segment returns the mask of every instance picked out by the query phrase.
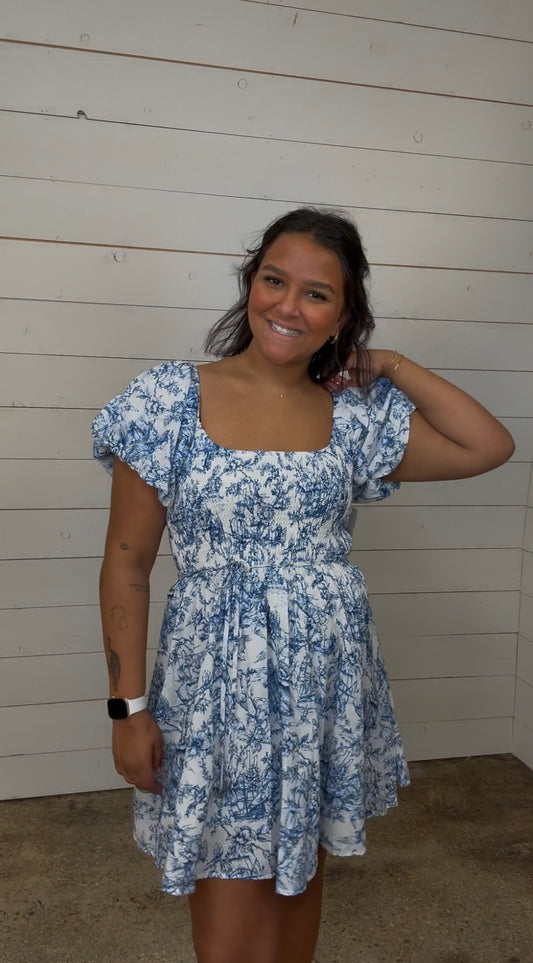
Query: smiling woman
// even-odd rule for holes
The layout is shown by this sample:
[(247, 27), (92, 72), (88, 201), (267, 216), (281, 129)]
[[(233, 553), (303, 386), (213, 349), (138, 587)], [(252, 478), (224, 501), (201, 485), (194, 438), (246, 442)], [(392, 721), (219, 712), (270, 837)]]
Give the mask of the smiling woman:
[[(255, 247), (250, 248), (238, 272), (240, 298), (212, 328), (206, 340), (206, 350), (212, 354), (225, 357), (238, 354), (248, 347), (252, 339), (249, 317), (250, 308), (249, 301), (255, 281), (270, 272), (272, 286), (283, 285), (289, 280), (286, 267), (276, 261), (276, 245), (281, 244), (280, 254), (294, 258), (294, 270), (300, 271), (299, 279), (309, 300), (335, 300), (338, 312), (337, 323), (342, 313), (342, 323), (332, 325), (333, 338), (323, 341), (309, 361), (309, 377), (319, 384), (343, 368), (351, 351), (358, 350), (359, 383), (368, 383), (370, 376), (369, 358), (365, 348), (374, 326), (365, 286), (369, 269), (360, 236), (354, 224), (338, 213), (311, 208), (301, 208), (290, 212), (273, 222), (266, 230)], [(297, 265), (296, 245), (314, 256), (307, 266), (301, 258)], [(317, 276), (311, 271), (314, 262), (318, 272)], [(326, 271), (326, 277), (319, 276), (322, 270)]]
[(342, 273), (337, 255), (318, 244), (307, 234), (283, 234), (273, 243), (268, 252), (268, 263), (262, 262), (252, 282), (248, 303), (248, 322), (252, 335), (251, 351), (265, 352), (273, 363), (294, 364), (300, 359), (308, 366), (310, 357), (317, 353), (327, 341), (332, 344), (337, 342), (342, 325), (344, 301)]
[[(114, 758), (117, 769), (135, 788), (135, 832), (138, 843), (161, 867), (164, 892), (189, 895), (195, 946), (200, 963), (229, 960), (233, 963), (311, 963), (319, 927), (323, 865), (326, 851), (343, 856), (365, 851), (365, 820), (397, 804), (397, 788), (409, 779), (384, 665), (362, 574), (349, 561), (351, 503), (388, 497), (401, 480), (462, 477), (486, 471), (509, 458), (514, 447), (506, 429), (470, 396), (395, 352), (365, 349), (373, 324), (364, 287), (368, 267), (356, 228), (341, 215), (306, 208), (293, 212), (271, 225), (240, 271), (241, 299), (214, 327), (206, 343), (221, 359), (197, 368), (187, 362), (167, 362), (139, 375), (94, 421), (95, 454), (113, 474), (112, 505), (102, 574), (101, 605), (110, 684)], [(147, 707), (144, 700), (148, 581), (165, 522), (179, 576), (169, 595)], [(346, 390), (332, 393), (323, 386), (349, 368)]]

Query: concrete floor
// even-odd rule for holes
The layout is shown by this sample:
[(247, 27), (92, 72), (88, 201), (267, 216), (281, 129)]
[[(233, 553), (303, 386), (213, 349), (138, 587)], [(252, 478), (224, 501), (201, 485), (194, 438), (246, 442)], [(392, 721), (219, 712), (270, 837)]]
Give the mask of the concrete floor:
[[(511, 756), (492, 756), (411, 764), (412, 787), (402, 792), (400, 808), (368, 823), (368, 854), (364, 857), (328, 858), (322, 929), (315, 961), (321, 963), (533, 963), (533, 773)], [(186, 900), (157, 893), (157, 874), (149, 859), (138, 852), (131, 839), (130, 794), (128, 790), (5, 802), (0, 805), (3, 856), (0, 877), (2, 963), (57, 961), (61, 963), (193, 962)]]

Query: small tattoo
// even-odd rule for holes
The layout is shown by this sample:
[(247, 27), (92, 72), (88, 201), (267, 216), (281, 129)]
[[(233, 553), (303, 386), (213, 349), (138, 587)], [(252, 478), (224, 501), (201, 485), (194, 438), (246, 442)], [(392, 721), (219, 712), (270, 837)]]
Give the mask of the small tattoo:
[(129, 547), (127, 543), (123, 542), (120, 543), (120, 548), (122, 551), (126, 551), (129, 550)]
[(119, 630), (123, 631), (127, 629), (128, 625), (127, 617), (123, 605), (116, 605), (111, 608), (110, 616), (113, 621), (117, 623)]
[(120, 659), (117, 652), (112, 648), (111, 639), (108, 635), (105, 639), (105, 644), (108, 660), (108, 671), (112, 687), (112, 688), (116, 690), (120, 679), (121, 669)]
[(135, 583), (129, 583), (129, 587), (133, 589), (137, 592), (149, 592), (150, 588), (149, 584)]

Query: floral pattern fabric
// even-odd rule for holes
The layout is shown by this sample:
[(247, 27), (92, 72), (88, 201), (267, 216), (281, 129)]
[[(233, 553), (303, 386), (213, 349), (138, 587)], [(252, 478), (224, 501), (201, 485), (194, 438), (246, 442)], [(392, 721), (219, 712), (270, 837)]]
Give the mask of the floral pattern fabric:
[(162, 890), (178, 895), (193, 892), (196, 878), (275, 878), (277, 891), (288, 896), (302, 892), (316, 870), (318, 843), (338, 855), (360, 854), (365, 850), (365, 819), (397, 804), (397, 786), (409, 781), (386, 673), (361, 572), (346, 560), (351, 544), (348, 523), (352, 502), (384, 498), (399, 486), (382, 479), (400, 462), (408, 439), (411, 402), (386, 379), (377, 380), (366, 397), (353, 388), (333, 396), (333, 426), (329, 445), (317, 451), (253, 451), (228, 449), (214, 443), (204, 431), (199, 418), (199, 378), (195, 366), (184, 362), (166, 362), (140, 375), (96, 417), (93, 427), (95, 455), (111, 473), (115, 455), (130, 464), (158, 493), (167, 510), (167, 526), (178, 579), (169, 591), (148, 705), (164, 736), (163, 794), (135, 791), (135, 838), (162, 870)]

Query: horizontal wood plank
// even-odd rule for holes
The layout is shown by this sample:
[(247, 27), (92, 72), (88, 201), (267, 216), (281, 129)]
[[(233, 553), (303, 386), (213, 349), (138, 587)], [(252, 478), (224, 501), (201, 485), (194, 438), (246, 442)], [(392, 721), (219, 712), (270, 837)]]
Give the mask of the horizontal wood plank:
[(516, 680), (516, 699), (515, 716), (516, 720), (533, 732), (533, 685), (529, 684), (519, 677)]
[(533, 642), (526, 638), (519, 636), (517, 653), (516, 672), (517, 677), (529, 686), (533, 686)]
[(506, 634), (409, 636), (395, 636), (388, 635), (381, 641), (389, 676), (393, 680), (431, 678), (446, 678), (472, 676), (507, 675), (514, 675), (516, 656), (516, 636), (511, 633)]
[(521, 594), (519, 628), (519, 632), (521, 636), (529, 641), (533, 642), (533, 597), (523, 592)]
[(533, 508), (527, 508), (526, 513), (525, 526), (524, 530), (523, 545), (524, 549), (529, 552), (533, 552)]
[[(35, 607), (31, 608), (13, 608), (0, 610), (0, 635), (2, 639), (2, 648), (0, 658), (7, 658), (58, 655), (71, 655), (77, 653), (102, 652), (102, 638), (99, 609), (95, 598), (93, 605)], [(150, 607), (148, 639), (148, 648), (153, 649), (157, 646), (164, 609), (164, 602), (151, 602)]]
[(110, 750), (105, 748), (76, 751), (25, 755), (13, 755), (0, 759), (0, 799), (12, 799), (123, 788), (130, 788), (115, 771)]
[[(2, 674), (0, 681), (0, 705), (5, 707), (20, 706), (43, 706), (53, 703), (69, 703), (86, 702), (96, 706), (98, 713), (107, 716), (105, 705), (97, 701), (107, 697), (108, 687), (108, 678), (104, 653), (100, 651), (96, 653), (81, 653), (19, 658), (6, 658), (1, 660)], [(54, 727), (51, 723), (46, 737), (46, 719), (43, 723), (43, 738), (47, 737), (51, 741), (47, 748), (38, 748), (38, 742), (35, 751), (52, 751), (58, 749), (81, 748), (94, 748), (101, 744), (97, 741), (91, 741), (80, 744), (54, 742)], [(155, 650), (150, 649), (147, 653), (147, 679), (150, 679), (155, 658)], [(31, 751), (31, 744), (17, 750), (10, 749), (5, 741), (10, 737), (6, 734), (4, 738), (4, 754), (14, 751)], [(79, 729), (77, 737), (74, 732), (72, 738), (79, 738)]]
[(514, 709), (515, 680), (513, 674), (506, 676), (475, 677), (444, 679), (404, 680), (396, 680), (392, 687), (395, 704), (401, 724), (410, 723), (446, 721), (452, 719), (479, 719), (501, 717), (512, 717)]
[[(130, 305), (82, 304), (66, 304), (59, 301), (37, 301), (5, 299), (1, 303), (2, 317), (2, 346), (4, 351), (12, 353), (142, 359), (149, 365), (156, 358), (173, 358), (183, 360), (200, 360), (206, 358), (202, 346), (205, 335), (222, 314), (218, 309), (200, 310), (193, 308), (162, 308)], [(514, 325), (510, 327), (521, 330), (526, 326)]]
[[(268, 212), (264, 200), (187, 194), (181, 192), (82, 184), (6, 176), (0, 179), (0, 207), (3, 213), (2, 232), (6, 236), (38, 240), (64, 241), (161, 249), (241, 253), (243, 240), (252, 227), (282, 215), (292, 206), (285, 202), (268, 202)], [(474, 270), (531, 272), (530, 240), (531, 228), (527, 222), (485, 218), (470, 218), (424, 213), (354, 209), (352, 213), (358, 223), (370, 263), (457, 268)]]
[(88, 459), (92, 458), (92, 447), (91, 424), (97, 410), (42, 409), (26, 408), (0, 408), (0, 436), (2, 440), (2, 457), (10, 459), (34, 460), (55, 458)]
[[(512, 459), (513, 461), (531, 463), (533, 459), (533, 417), (524, 417), (526, 418), (499, 416), (502, 422), (510, 432), (514, 440), (516, 448)], [(494, 410), (491, 405), (491, 410)]]
[[(130, 250), (3, 239), (0, 243), (0, 282), (5, 297), (106, 304), (110, 303), (222, 310), (236, 300), (237, 290), (232, 274), (238, 259), (215, 255)], [(533, 287), (533, 276), (490, 273), (480, 275), (473, 272), (425, 268), (377, 266), (373, 270), (370, 290), (375, 312), (380, 317), (404, 317), (431, 319), (527, 322), (529, 301)]]
[[(36, 561), (18, 561), (0, 562), (0, 608), (26, 608), (71, 605), (89, 605), (97, 602), (98, 592), (98, 576), (101, 560), (96, 558), (82, 559), (52, 559)], [(175, 567), (169, 557), (159, 557), (155, 564), (151, 581), (151, 599), (156, 602), (164, 601), (171, 585), (176, 579)]]
[(531, 414), (532, 409), (531, 372), (527, 369), (531, 363), (528, 359), (524, 359), (524, 368), (523, 372), (487, 371), (482, 372), (472, 371), (456, 371), (436, 369), (437, 373), (445, 377), (453, 383), (472, 394), (483, 404), (502, 417), (518, 417)]
[(503, 718), (471, 719), (421, 723), (403, 723), (401, 730), (407, 759), (411, 761), (431, 759), (450, 758), (499, 753), (507, 753), (513, 751), (513, 718)]
[(365, 575), (371, 593), (463, 592), (490, 591), (498, 592), (512, 591), (520, 588), (520, 573), (522, 553), (519, 549), (502, 549), (484, 550), (472, 549), (452, 550), (442, 550), (354, 551), (350, 556)]
[(30, 755), (86, 749), (109, 748), (111, 743), (111, 723), (107, 714), (106, 702), (101, 698), (97, 701), (74, 701), (45, 704), (30, 704), (10, 705), (0, 708), (0, 757), (25, 754)]
[[(383, 506), (379, 504), (368, 509), (359, 509), (355, 533), (356, 550), (478, 548), (521, 548), (525, 509), (517, 507), (423, 507), (409, 508)], [(27, 509), (19, 511), (0, 511), (0, 557), (7, 559), (100, 557), (103, 550), (108, 518), (108, 509), (40, 510)], [(169, 555), (168, 541), (164, 536), (160, 554)]]
[[(486, 323), (482, 321), (456, 321), (401, 318), (377, 318), (375, 332), (372, 339), (372, 345), (377, 348), (394, 346), (403, 353), (425, 367), (444, 370), (455, 369), (513, 371), (522, 371), (529, 366), (529, 359), (533, 357), (533, 324)], [(17, 338), (16, 344), (20, 344), (20, 338)]]
[[(330, 15), (321, 11), (301, 10), (295, 19), (294, 10), (268, 4), (245, 4), (232, 0), (190, 0), (173, 7), (161, 1), (148, 9), (137, 3), (133, 17), (127, 0), (115, 0), (113, 18), (109, 17), (106, 0), (94, 0), (82, 16), (65, 0), (57, 0), (46, 14), (28, 1), (4, 0), (3, 31), (5, 38), (76, 48), (88, 59), (95, 57), (87, 51), (99, 50), (198, 63), (354, 83), (527, 103), (529, 58), (527, 45), (495, 38), (444, 31), (435, 32), (404, 24)], [(159, 28), (164, 18), (165, 30)], [(235, 30), (235, 17), (240, 28)]]
[(441, 634), (464, 634), (517, 633), (520, 592), (462, 592), (454, 593), (434, 592), (436, 593), (372, 594), (371, 601), (377, 627), (382, 638), (401, 636), (421, 637), (434, 634), (437, 628)]
[[(522, 0), (507, 0), (504, 5), (498, 0), (483, 0), (483, 4), (467, 3), (462, 0), (447, 0), (446, 5), (439, 0), (408, 0), (399, 6), (396, 0), (261, 0), (264, 2), (296, 9), (300, 8), (361, 18), (376, 19), (450, 30), (525, 40), (533, 40), (533, 15), (530, 6)], [(245, 2), (258, 2), (258, 0), (245, 0)]]
[(532, 770), (533, 768), (533, 731), (515, 719), (514, 723), (513, 754)]
[(528, 551), (524, 551), (523, 554), (522, 579), (522, 583), (521, 585), (523, 593), (527, 596), (533, 597), (533, 552)]
[(527, 461), (523, 463), (513, 460), (495, 470), (474, 478), (440, 482), (418, 483), (403, 483), (400, 489), (392, 498), (391, 505), (497, 505), (501, 504), (512, 505), (523, 505), (528, 482), (529, 468)]
[[(263, 199), (263, 212), (256, 223), (247, 226), (247, 232), (259, 230), (270, 220), (270, 203), (283, 200), (293, 205), (310, 202), (364, 209), (386, 209), (526, 219), (533, 214), (533, 173), (528, 132), (520, 128), (528, 123), (526, 108), (497, 107), (475, 103), (471, 117), (464, 119), (469, 107), (464, 101), (418, 98), (412, 109), (403, 101), (411, 95), (396, 95), (402, 103), (390, 103), (391, 91), (377, 92), (383, 105), (342, 103), (343, 91), (327, 86), (327, 99), (319, 124), (321, 143), (317, 143), (317, 122), (307, 109), (308, 85), (302, 82), (302, 106), (288, 112), (286, 130), (280, 128), (277, 136), (264, 124), (255, 134), (250, 130), (249, 107), (241, 125), (227, 122), (229, 91), (224, 93), (224, 104), (205, 123), (205, 130), (199, 129), (198, 112), (212, 97), (194, 105), (191, 117), (182, 119), (183, 130), (82, 120), (66, 117), (0, 112), (0, 133), (3, 145), (0, 170), (4, 175), (181, 192)], [(349, 127), (343, 120), (348, 115), (385, 117), (387, 122)], [(265, 93), (268, 104), (273, 103), (278, 115), (288, 98), (285, 90), (276, 97), (269, 88)], [(421, 155), (412, 134), (422, 125), (427, 142)], [(270, 108), (256, 103), (257, 117), (261, 119)], [(480, 118), (485, 106), (489, 113), (485, 128)], [(442, 116), (443, 104), (449, 114), (453, 104), (453, 116)], [(303, 119), (309, 119), (309, 131), (302, 127)], [(525, 135), (524, 146), (515, 132)], [(507, 162), (513, 162), (511, 178)], [(331, 128), (334, 117), (339, 129)]]

